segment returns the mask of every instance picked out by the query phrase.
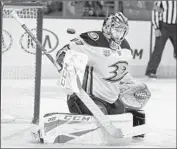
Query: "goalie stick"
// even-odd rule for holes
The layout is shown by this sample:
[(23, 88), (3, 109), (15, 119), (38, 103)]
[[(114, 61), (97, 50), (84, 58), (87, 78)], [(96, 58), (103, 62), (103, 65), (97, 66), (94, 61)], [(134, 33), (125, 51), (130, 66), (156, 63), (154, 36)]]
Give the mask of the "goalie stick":
[[(83, 89), (82, 89), (80, 85), (79, 88), (80, 88), (80, 92), (76, 94), (80, 97), (80, 98), (86, 105), (88, 108), (93, 114), (98, 121), (103, 127), (111, 136), (120, 138), (128, 136), (137, 135), (142, 134), (142, 130), (140, 134), (138, 130), (140, 130), (139, 129), (135, 131), (135, 129), (139, 126), (131, 128), (131, 132), (130, 129), (126, 129), (124, 132), (123, 129), (119, 129), (115, 127), (107, 117), (102, 112), (96, 105), (93, 101)], [(38, 40), (28, 28), (24, 22), (20, 19), (16, 13), (17, 12), (12, 11), (11, 14), (15, 19), (21, 26), (29, 35), (32, 39), (37, 45), (44, 53), (54, 65), (60, 73), (61, 68), (59, 67), (57, 63), (50, 54), (46, 53), (46, 50)], [(81, 84), (79, 78), (78, 81), (78, 85), (79, 85)], [(143, 130), (145, 130), (144, 127)]]

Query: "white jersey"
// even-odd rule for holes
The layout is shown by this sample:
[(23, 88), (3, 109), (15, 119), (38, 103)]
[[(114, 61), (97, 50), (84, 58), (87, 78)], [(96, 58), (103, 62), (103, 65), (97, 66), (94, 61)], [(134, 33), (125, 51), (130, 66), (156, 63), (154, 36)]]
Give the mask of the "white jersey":
[(85, 71), (83, 84), (82, 85), (83, 89), (90, 95), (97, 97), (109, 103), (113, 103), (118, 99), (119, 93), (119, 85), (120, 81), (128, 72), (128, 58), (131, 57), (131, 52), (130, 47), (126, 41), (124, 40), (122, 43), (120, 48), (116, 50), (111, 49), (107, 40), (102, 33), (103, 32), (96, 31), (92, 32), (88, 32), (81, 34), (79, 38), (75, 39), (73, 39), (69, 45), (69, 48), (78, 52), (82, 52), (88, 56), (88, 64)]

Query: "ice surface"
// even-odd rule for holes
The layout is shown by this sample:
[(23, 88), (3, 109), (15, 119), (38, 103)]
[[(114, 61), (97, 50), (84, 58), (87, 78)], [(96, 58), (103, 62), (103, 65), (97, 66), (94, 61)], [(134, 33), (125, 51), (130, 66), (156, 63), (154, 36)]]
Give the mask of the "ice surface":
[[(150, 148), (154, 147), (161, 148), (176, 148), (176, 79), (161, 79), (154, 81), (146, 79), (140, 79), (148, 85), (152, 93), (152, 97), (146, 106), (144, 110), (146, 111), (147, 123), (150, 131), (149, 132), (144, 139), (140, 139), (132, 140), (130, 144), (113, 146), (97, 146), (91, 145), (87, 146), (83, 145), (54, 144), (50, 145), (36, 143), (31, 141), (31, 138), (29, 133), (31, 128), (29, 124), (31, 120), (33, 111), (33, 91), (32, 84), (30, 80), (26, 81), (19, 80), (14, 82), (12, 86), (12, 81), (4, 81), (2, 84), (2, 103), (1, 107), (2, 117), (8, 114), (15, 117), (18, 121), (13, 122), (11, 123), (1, 124), (1, 143), (2, 147), (17, 147), (52, 148), (65, 148), (69, 147), (76, 148), (83, 147), (81, 148), (87, 147), (91, 148), (94, 147), (109, 148), (107, 147), (116, 148)], [(66, 96), (57, 85), (57, 80), (42, 80), (41, 97), (41, 115), (47, 112), (68, 112), (66, 101)]]

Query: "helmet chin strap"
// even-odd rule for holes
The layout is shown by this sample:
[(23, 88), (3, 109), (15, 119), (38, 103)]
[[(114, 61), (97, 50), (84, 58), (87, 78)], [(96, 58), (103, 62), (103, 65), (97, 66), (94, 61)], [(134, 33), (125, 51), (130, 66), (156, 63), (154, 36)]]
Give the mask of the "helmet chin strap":
[(114, 38), (110, 37), (112, 36), (107, 36), (107, 35), (103, 33), (107, 40), (108, 40), (110, 48), (114, 50), (116, 50), (120, 49), (120, 45), (122, 40), (119, 40), (121, 41), (117, 43)]

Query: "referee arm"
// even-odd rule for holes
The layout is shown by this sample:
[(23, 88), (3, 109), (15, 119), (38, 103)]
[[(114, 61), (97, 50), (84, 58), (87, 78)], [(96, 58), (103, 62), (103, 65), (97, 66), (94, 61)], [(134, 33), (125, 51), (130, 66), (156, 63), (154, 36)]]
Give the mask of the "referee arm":
[(159, 26), (160, 22), (159, 24), (160, 20), (160, 18), (163, 12), (162, 3), (162, 1), (156, 1), (155, 0), (154, 5), (152, 12), (152, 23), (155, 30), (155, 35), (156, 37), (160, 37), (162, 35), (160, 29), (160, 24)]

